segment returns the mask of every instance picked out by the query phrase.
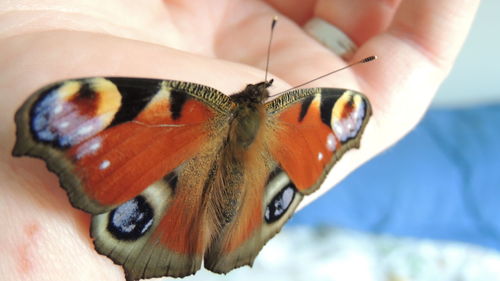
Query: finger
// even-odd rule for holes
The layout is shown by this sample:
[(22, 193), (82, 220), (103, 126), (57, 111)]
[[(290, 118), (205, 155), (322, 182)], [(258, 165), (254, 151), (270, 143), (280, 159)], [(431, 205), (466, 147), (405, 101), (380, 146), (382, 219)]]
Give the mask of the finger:
[(359, 46), (372, 37), (384, 30), (389, 24), (401, 0), (386, 0), (382, 1), (364, 0), (352, 0), (348, 1), (342, 0), (319, 0), (315, 8), (314, 15), (332, 24), (341, 30), (355, 42)]
[(300, 25), (304, 24), (312, 17), (314, 13), (314, 9), (317, 1), (315, 0), (267, 0), (266, 2), (270, 4), (271, 6), (282, 14), (295, 22)]
[[(271, 77), (283, 80), (289, 83), (288, 87), (281, 88), (275, 83), (275, 90), (280, 91), (286, 90), (290, 85), (294, 86), (313, 79), (342, 66), (345, 62), (309, 35), (299, 26), (285, 16), (279, 15), (279, 21), (275, 28), (274, 37), (271, 47), (269, 70), (272, 74)], [(245, 6), (245, 14), (241, 15), (233, 14), (225, 20), (225, 24), (221, 25), (217, 34), (215, 48), (217, 57), (253, 66), (265, 70), (271, 20), (279, 12), (262, 2), (254, 1), (243, 2)], [(344, 71), (332, 77), (328, 77), (307, 85), (311, 87), (327, 85), (331, 87), (355, 87), (354, 77), (350, 71)]]
[[(356, 68), (357, 76), (363, 79), (365, 85), (370, 85), (366, 89), (372, 100), (375, 116), (384, 122), (380, 127), (380, 136), (397, 133), (395, 140), (400, 138), (416, 125), (427, 109), (439, 86), (448, 73), (465, 39), (479, 3), (478, 0), (467, 1), (463, 0), (445, 0), (439, 1), (427, 0), (411, 1), (402, 1), (387, 31), (369, 41), (358, 50), (358, 57), (362, 54), (375, 54), (381, 58), (370, 67)], [(400, 118), (384, 118), (384, 116), (399, 116)]]
[[(420, 87), (427, 85), (438, 86), (450, 69), (465, 39), (478, 6), (480, 0), (444, 0), (437, 2), (430, 0), (420, 0), (418, 1), (403, 1), (387, 31), (365, 45), (359, 52), (364, 54), (368, 53), (380, 56), (381, 60), (376, 65), (380, 67), (362, 68), (357, 69), (367, 82), (376, 81), (378, 85), (387, 86), (391, 89), (407, 85), (413, 86), (411, 78), (416, 78), (424, 79), (426, 83), (421, 82)], [(419, 76), (413, 75), (418, 72), (423, 74)], [(402, 90), (412, 90), (400, 88)]]
[(479, 0), (444, 0), (440, 1), (424, 0), (418, 1), (404, 1), (397, 13), (389, 29), (389, 33), (393, 34), (425, 55), (435, 63), (448, 68), (457, 55), (466, 37), (479, 4)]

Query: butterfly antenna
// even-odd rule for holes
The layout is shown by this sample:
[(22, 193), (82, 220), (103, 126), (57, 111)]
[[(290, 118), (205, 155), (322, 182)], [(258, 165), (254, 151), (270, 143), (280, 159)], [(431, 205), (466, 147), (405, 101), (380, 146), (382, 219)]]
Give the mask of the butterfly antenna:
[(306, 82), (293, 87), (287, 90), (282, 92), (282, 93), (285, 92), (295, 89), (299, 88), (305, 85), (313, 82), (340, 71), (358, 64), (361, 64), (369, 62), (377, 59), (379, 57), (375, 56), (370, 56), (350, 64), (346, 66), (328, 73), (327, 73), (316, 78)]
[(274, 15), (271, 25), (270, 37), (267, 50), (267, 55), (265, 73), (265, 77), (264, 81), (268, 82), (267, 81), (269, 67), (270, 55), (272, 39), (273, 39), (274, 29), (276, 25), (278, 17)]

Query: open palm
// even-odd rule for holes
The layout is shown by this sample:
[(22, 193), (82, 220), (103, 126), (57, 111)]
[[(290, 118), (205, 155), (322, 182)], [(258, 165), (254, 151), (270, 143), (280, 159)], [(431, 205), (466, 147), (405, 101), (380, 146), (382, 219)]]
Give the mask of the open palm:
[(424, 113), (437, 89), (449, 71), (469, 28), (479, 1), (440, 0), (399, 0), (385, 1), (359, 0), (343, 1), (339, 0), (205, 1), (135, 1), (131, 0), (87, 1), (30, 1), (0, 2), (0, 63), (0, 86), (2, 90), (0, 144), (1, 161), (0, 208), (3, 217), (0, 223), (0, 247), (4, 251), (0, 263), (0, 275), (15, 280), (123, 280), (122, 269), (94, 251), (88, 234), (89, 216), (71, 207), (55, 176), (48, 172), (41, 161), (10, 158), (10, 151), (14, 142), (13, 113), (27, 96), (41, 86), (62, 79), (93, 76), (123, 76), (183, 80), (208, 85), (229, 94), (240, 90), (247, 84), (263, 81), (270, 21), (276, 15), (280, 17), (272, 49), (270, 75), (275, 81), (270, 93), (277, 93), (345, 65), (346, 62), (318, 43), (304, 32), (301, 25), (313, 17), (319, 17), (337, 26), (355, 41), (359, 47), (352, 60), (376, 54), (380, 59), (368, 65), (358, 66), (312, 83), (308, 86), (351, 88), (365, 93), (372, 102), (374, 115), (367, 128), (360, 149), (348, 153), (332, 171), (320, 193), (325, 191), (355, 168), (395, 142), (415, 126)]

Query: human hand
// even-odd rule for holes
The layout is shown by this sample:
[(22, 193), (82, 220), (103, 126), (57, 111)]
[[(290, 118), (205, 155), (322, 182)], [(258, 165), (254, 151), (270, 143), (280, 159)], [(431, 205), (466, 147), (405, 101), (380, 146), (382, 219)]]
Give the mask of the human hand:
[(371, 101), (374, 114), (365, 132), (360, 149), (349, 152), (333, 169), (325, 185), (315, 196), (326, 191), (326, 186), (332, 186), (361, 164), (392, 144), (413, 128), (424, 113), (437, 89), (449, 71), (466, 35), (479, 1), (441, 0), (395, 1), (298, 1), (167, 1), (54, 1), (44, 3), (26, 0), (0, 3), (0, 24), (3, 28), (0, 37), (0, 59), (1, 63), (0, 88), (4, 93), (0, 111), (2, 164), (0, 174), (2, 179), (0, 205), (3, 217), (1, 225), (0, 244), (5, 254), (0, 263), (1, 276), (14, 280), (123, 280), (122, 269), (94, 251), (88, 234), (89, 216), (71, 207), (55, 176), (48, 172), (42, 162), (31, 159), (14, 159), (9, 155), (14, 142), (14, 112), (25, 98), (43, 85), (62, 79), (95, 76), (123, 76), (183, 80), (208, 85), (227, 93), (235, 93), (249, 83), (263, 81), (270, 20), (276, 14), (280, 15), (271, 54), (270, 77), (276, 79), (270, 93), (277, 93), (345, 65), (343, 60), (319, 44), (298, 26), (315, 16), (330, 22), (342, 30), (358, 44), (359, 48), (352, 60), (376, 54), (380, 59), (367, 65), (358, 66), (312, 83), (308, 86), (351, 88), (365, 93)]

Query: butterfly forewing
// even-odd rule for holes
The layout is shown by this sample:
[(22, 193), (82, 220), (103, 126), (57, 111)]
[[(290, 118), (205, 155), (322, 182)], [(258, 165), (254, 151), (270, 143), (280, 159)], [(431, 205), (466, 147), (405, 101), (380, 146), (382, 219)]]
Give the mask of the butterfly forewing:
[[(195, 84), (149, 79), (115, 78), (91, 78), (72, 80), (54, 84), (41, 90), (32, 96), (16, 113), (17, 140), (13, 155), (28, 155), (44, 159), (50, 169), (58, 174), (62, 185), (68, 192), (72, 203), (77, 207), (92, 213), (99, 213), (124, 202), (136, 196), (149, 185), (162, 177), (198, 152), (209, 139), (210, 122), (225, 109), (213, 103), (209, 106), (200, 99), (190, 94), (189, 89), (198, 89)], [(210, 88), (206, 87), (197, 91), (215, 95), (226, 96)]]
[(269, 126), (273, 128), (275, 138), (279, 140), (278, 144), (271, 148), (271, 154), (287, 173), (302, 194), (309, 194), (317, 189), (332, 167), (349, 148), (358, 148), (361, 136), (371, 114), (371, 107), (365, 96), (358, 92), (350, 90), (327, 88), (312, 88), (310, 89), (301, 89), (289, 92), (272, 101), (266, 105), (271, 116), (268, 120)]

